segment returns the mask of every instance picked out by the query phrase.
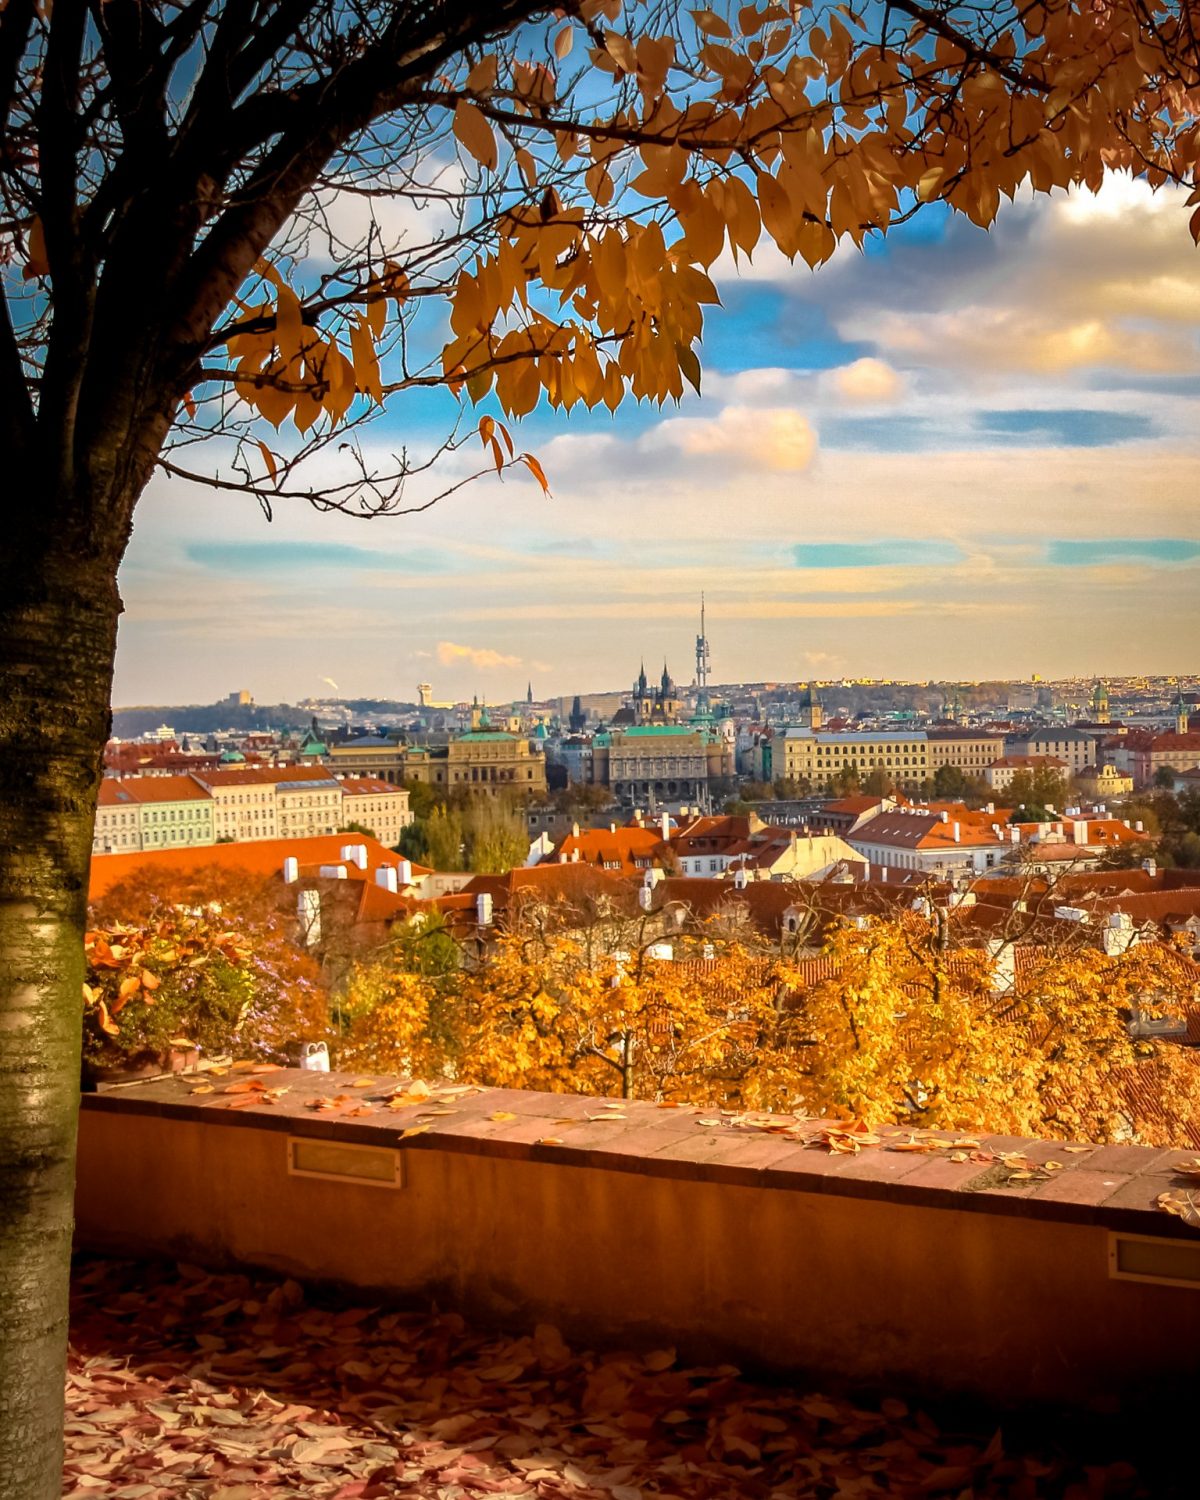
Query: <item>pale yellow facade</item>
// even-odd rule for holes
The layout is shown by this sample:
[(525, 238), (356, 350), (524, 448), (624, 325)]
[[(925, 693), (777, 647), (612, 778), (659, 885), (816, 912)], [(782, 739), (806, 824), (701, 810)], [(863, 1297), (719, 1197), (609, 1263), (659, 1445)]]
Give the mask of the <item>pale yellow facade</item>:
[(348, 780), (342, 783), (342, 827), (354, 824), (368, 828), (380, 842), (389, 847), (395, 847), (404, 829), (413, 821), (408, 792), (374, 780)]
[(952, 731), (945, 734), (932, 732), (927, 736), (929, 769), (932, 775), (944, 766), (960, 770), (967, 775), (982, 777), (985, 768), (1004, 755), (1004, 740), (1002, 735)]
[(341, 785), (331, 775), (327, 780), (317, 781), (281, 782), (275, 788), (279, 836), (285, 838), (307, 838), (336, 832), (343, 821)]
[(541, 799), (546, 791), (545, 757), (541, 751), (533, 751), (525, 738), (500, 732), (481, 731), (465, 734), (449, 743), (446, 760), (446, 786), (481, 792), (494, 796), (509, 793)]
[(1075, 775), (1076, 788), (1085, 796), (1100, 801), (1130, 795), (1134, 789), (1134, 776), (1118, 770), (1114, 765), (1105, 765), (1099, 768), (1090, 766)]
[(239, 781), (235, 783), (213, 782), (209, 787), (214, 809), (214, 831), (217, 840), (242, 842), (279, 837), (274, 784)]
[(854, 766), (863, 778), (875, 769), (883, 769), (895, 783), (917, 786), (931, 775), (928, 740), (923, 732), (864, 732), (826, 733), (807, 730), (789, 730), (784, 734), (782, 763), (776, 762), (776, 776), (822, 784), (842, 771)]

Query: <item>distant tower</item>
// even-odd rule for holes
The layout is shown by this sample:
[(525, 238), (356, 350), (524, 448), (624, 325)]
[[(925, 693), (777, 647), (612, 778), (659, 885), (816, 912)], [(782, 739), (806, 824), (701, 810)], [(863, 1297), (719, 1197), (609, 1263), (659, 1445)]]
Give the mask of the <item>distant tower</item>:
[(655, 696), (655, 706), (654, 717), (667, 725), (677, 722), (679, 705), (676, 686), (670, 674), (665, 660), (658, 690)]
[(432, 685), (427, 682), (422, 682), (417, 684), (419, 704), (420, 708), (425, 708), (429, 707), (429, 696), (432, 691)]
[(586, 722), (586, 716), (582, 708), (580, 695), (575, 695), (571, 712), (569, 718), (569, 728), (574, 733), (578, 733), (584, 729)]
[(1176, 718), (1176, 732), (1180, 734), (1188, 734), (1190, 725), (1190, 707), (1184, 702), (1181, 686), (1177, 692), (1177, 697), (1175, 706)]
[(814, 731), (820, 729), (823, 721), (823, 711), (819, 696), (812, 684), (808, 682), (800, 699), (800, 711), (801, 726), (809, 728)]
[(531, 682), (530, 680), (527, 687), (527, 705), (532, 706), (534, 701)]
[(649, 722), (652, 716), (653, 704), (652, 696), (650, 692), (643, 659), (641, 665), (639, 675), (635, 681), (632, 696), (635, 722), (640, 723)]
[(1107, 686), (1098, 678), (1094, 685), (1091, 700), (1091, 714), (1094, 722), (1100, 724), (1108, 724), (1110, 720), (1110, 710)]
[(702, 592), (701, 600), (700, 631), (696, 639), (696, 682), (698, 693), (698, 706), (704, 710), (709, 706), (708, 681), (710, 665), (710, 654), (705, 625), (705, 597)]

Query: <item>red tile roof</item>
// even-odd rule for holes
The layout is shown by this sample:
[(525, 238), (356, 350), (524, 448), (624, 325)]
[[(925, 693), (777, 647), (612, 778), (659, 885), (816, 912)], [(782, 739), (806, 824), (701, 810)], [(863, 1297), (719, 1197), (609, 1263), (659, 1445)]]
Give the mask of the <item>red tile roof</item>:
[(106, 776), (100, 784), (99, 805), (103, 807), (118, 806), (132, 802), (143, 804), (209, 800), (209, 793), (189, 776), (175, 775), (158, 775), (154, 776), (132, 776), (121, 779)]
[(335, 834), (296, 839), (276, 839), (98, 855), (92, 859), (89, 886), (89, 899), (95, 900), (129, 875), (142, 869), (181, 871), (210, 867), (234, 869), (267, 877), (281, 874), (285, 858), (296, 857), (302, 869), (342, 863), (341, 848), (351, 844), (366, 845), (368, 865), (364, 873), (353, 865), (348, 866), (348, 878), (374, 879), (373, 871), (381, 865), (396, 865), (398, 857), (374, 839), (364, 835)]
[(276, 784), (280, 782), (327, 781), (334, 779), (331, 771), (324, 766), (310, 765), (264, 766), (258, 767), (249, 766), (198, 771), (194, 774), (204, 785), (219, 786), (262, 785)]
[(377, 778), (365, 777), (359, 778), (346, 777), (341, 780), (343, 794), (347, 796), (358, 796), (388, 794), (400, 796), (406, 790)]
[(668, 849), (658, 828), (631, 826), (610, 829), (588, 829), (568, 835), (557, 844), (554, 852), (543, 861), (543, 865), (579, 863), (602, 867), (615, 867), (622, 873), (638, 873), (655, 863), (660, 863)]

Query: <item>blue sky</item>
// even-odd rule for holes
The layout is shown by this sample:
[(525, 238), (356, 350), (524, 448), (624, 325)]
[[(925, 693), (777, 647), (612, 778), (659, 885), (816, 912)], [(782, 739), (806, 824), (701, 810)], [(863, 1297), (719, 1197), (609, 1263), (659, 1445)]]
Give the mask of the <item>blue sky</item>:
[[(990, 234), (934, 208), (864, 256), (847, 245), (817, 274), (763, 250), (744, 276), (718, 262), (723, 307), (708, 310), (702, 394), (676, 407), (558, 415), (541, 408), (521, 425), (517, 441), (542, 459), (554, 492), (547, 501), (531, 481), (484, 479), (421, 516), (364, 523), (284, 506), (270, 525), (253, 504), (159, 478), (143, 502), (121, 578), (126, 605), (117, 661), (116, 703), (202, 701), (245, 686), (262, 702), (325, 693), (327, 677), (345, 694), (413, 697), (417, 680), (431, 680), (438, 697), (516, 697), (530, 678), (544, 694), (617, 688), (664, 655), (686, 681), (701, 589), (707, 592), (714, 672), (724, 680), (849, 675), (941, 677), (1178, 670), (1194, 667), (1200, 635), (1195, 601), (1200, 574), (1200, 264), (1179, 195), (1115, 177), (1100, 191), (1006, 205)], [(425, 397), (388, 411), (366, 437), (375, 452), (427, 451), (452, 419), (445, 397)]]

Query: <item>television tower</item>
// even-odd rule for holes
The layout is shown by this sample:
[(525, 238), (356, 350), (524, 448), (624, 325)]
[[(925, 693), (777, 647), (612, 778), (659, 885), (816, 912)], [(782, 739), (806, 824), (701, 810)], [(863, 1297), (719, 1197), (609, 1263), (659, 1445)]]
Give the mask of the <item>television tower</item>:
[(696, 638), (696, 681), (698, 692), (699, 706), (708, 708), (708, 679), (710, 664), (710, 650), (705, 628), (705, 597), (702, 592), (701, 600), (700, 631)]

